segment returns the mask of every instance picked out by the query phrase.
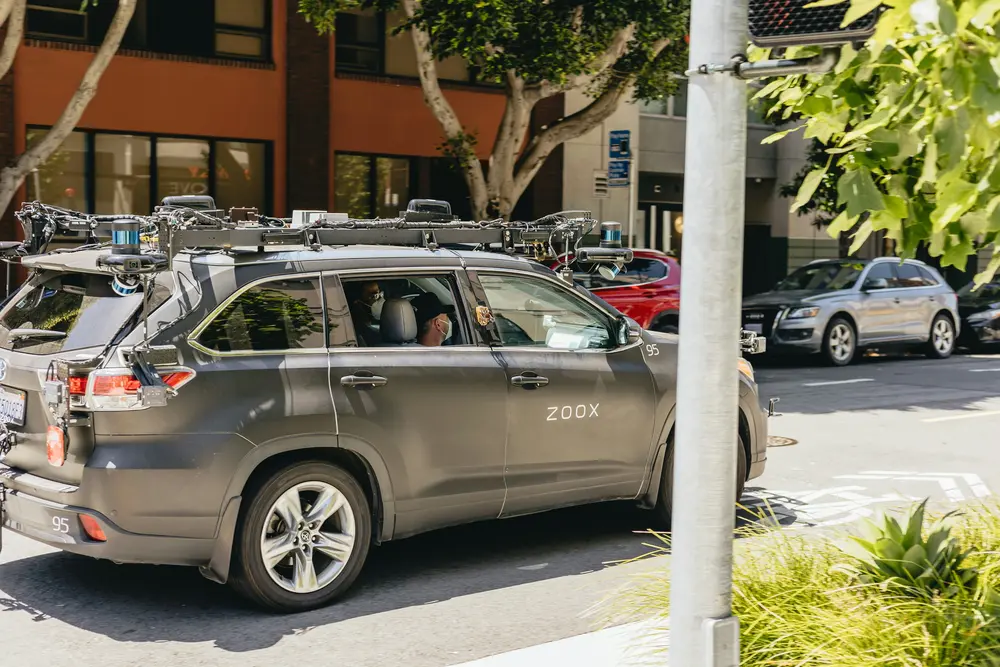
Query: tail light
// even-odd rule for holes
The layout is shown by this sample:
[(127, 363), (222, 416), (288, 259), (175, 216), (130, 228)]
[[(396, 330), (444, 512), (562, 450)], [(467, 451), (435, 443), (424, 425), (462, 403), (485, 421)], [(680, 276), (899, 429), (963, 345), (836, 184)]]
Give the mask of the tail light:
[(94, 518), (88, 515), (79, 514), (79, 520), (84, 531), (90, 539), (99, 542), (106, 542), (107, 538), (105, 533), (99, 522)]
[(47, 430), (46, 437), (46, 453), (48, 462), (53, 466), (60, 467), (64, 465), (66, 458), (65, 435), (63, 429), (57, 426), (50, 425)]
[[(72, 405), (76, 407), (94, 410), (127, 410), (140, 408), (142, 404), (139, 392), (141, 384), (129, 369), (103, 369), (92, 372), (85, 376), (71, 376), (67, 382)], [(160, 376), (171, 389), (177, 390), (196, 376), (192, 369), (177, 367), (179, 368), (159, 369)]]

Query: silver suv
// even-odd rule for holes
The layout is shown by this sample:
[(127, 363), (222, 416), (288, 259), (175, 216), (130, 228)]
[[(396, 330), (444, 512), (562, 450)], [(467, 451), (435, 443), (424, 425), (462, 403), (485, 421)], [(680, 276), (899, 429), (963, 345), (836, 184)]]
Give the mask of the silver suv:
[(922, 346), (931, 358), (946, 358), (953, 353), (960, 325), (956, 294), (936, 270), (920, 261), (885, 257), (872, 260), (817, 260), (794, 271), (772, 290), (743, 300), (742, 320), (744, 328), (767, 337), (769, 351), (820, 353), (833, 365), (849, 365), (860, 348), (891, 346)]

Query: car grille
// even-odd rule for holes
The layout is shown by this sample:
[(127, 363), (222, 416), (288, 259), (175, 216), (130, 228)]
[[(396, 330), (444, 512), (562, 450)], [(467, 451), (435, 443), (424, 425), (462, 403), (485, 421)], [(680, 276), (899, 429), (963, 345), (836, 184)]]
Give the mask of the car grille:
[(777, 307), (770, 308), (748, 308), (743, 310), (742, 322), (745, 329), (750, 325), (759, 325), (762, 327), (761, 334), (768, 338), (772, 334), (772, 330), (775, 319), (779, 311)]

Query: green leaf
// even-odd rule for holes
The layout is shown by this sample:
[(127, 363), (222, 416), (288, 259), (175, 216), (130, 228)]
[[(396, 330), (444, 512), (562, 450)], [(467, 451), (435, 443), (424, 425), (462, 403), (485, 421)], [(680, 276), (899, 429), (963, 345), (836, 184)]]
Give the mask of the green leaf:
[(961, 9), (963, 10), (967, 7), (971, 8), (975, 13), (969, 21), (977, 28), (982, 29), (987, 26), (991, 26), (997, 23), (997, 15), (1000, 10), (1000, 0), (986, 0), (977, 5), (970, 2), (963, 3)]
[(908, 210), (907, 203), (900, 197), (892, 195), (887, 195), (884, 199), (886, 211), (894, 217), (900, 220), (905, 219), (908, 214)]
[(941, 262), (942, 266), (952, 266), (960, 270), (964, 270), (970, 255), (974, 254), (975, 250), (972, 239), (965, 238), (954, 242), (946, 248), (945, 252), (941, 257)]
[(938, 183), (937, 204), (931, 215), (931, 221), (935, 230), (942, 230), (948, 225), (958, 220), (974, 204), (978, 194), (977, 186), (962, 179), (960, 175), (953, 171), (943, 176)]
[(828, 167), (823, 167), (812, 171), (805, 177), (797, 195), (790, 209), (793, 213), (811, 200), (821, 182), (828, 172)]
[(958, 27), (958, 17), (955, 9), (950, 0), (938, 0), (939, 10), (938, 22), (941, 29), (946, 35), (955, 35)]
[(900, 561), (904, 557), (905, 553), (899, 542), (893, 539), (885, 538), (881, 538), (874, 544), (876, 555), (888, 561)]
[(871, 217), (868, 217), (858, 228), (852, 237), (853, 241), (849, 249), (849, 255), (854, 255), (864, 244), (870, 236), (873, 230), (873, 226)]
[(858, 168), (847, 171), (842, 175), (837, 184), (838, 196), (838, 204), (846, 207), (847, 216), (855, 217), (867, 212), (885, 209), (882, 193), (876, 187), (869, 169)]
[(915, 544), (905, 552), (902, 560), (902, 564), (907, 574), (911, 578), (917, 577), (925, 568), (927, 561), (927, 555), (923, 546), (919, 544)]
[(851, 0), (851, 5), (842, 21), (841, 28), (845, 28), (861, 18), (865, 16), (882, 4), (882, 0)]
[(847, 133), (841, 141), (841, 145), (849, 143), (860, 137), (868, 135), (869, 133), (886, 125), (892, 120), (894, 110), (890, 109), (884, 109), (876, 112), (867, 119), (861, 123), (852, 131)]
[(971, 238), (976, 238), (987, 230), (990, 222), (990, 218), (984, 210), (973, 210), (963, 215), (959, 221), (964, 232)]
[(985, 269), (974, 277), (974, 284), (976, 288), (980, 287), (985, 284), (991, 281), (994, 276), (1000, 268), (1000, 251), (996, 251), (987, 265)]
[(908, 518), (907, 526), (903, 541), (904, 547), (908, 549), (917, 543), (920, 539), (923, 526), (925, 508), (928, 501), (926, 499), (916, 506), (915, 506)]
[(903, 538), (903, 532), (899, 524), (895, 518), (886, 514), (885, 517), (886, 533), (894, 542), (901, 542)]
[(789, 134), (798, 130), (801, 127), (795, 127), (793, 128), (777, 132), (770, 135), (761, 140), (761, 144), (765, 145), (775, 143)]
[(859, 216), (849, 216), (846, 211), (843, 211), (827, 226), (827, 232), (832, 238), (837, 239), (842, 234), (852, 229), (857, 222)]
[(937, 179), (937, 168), (938, 150), (936, 142), (933, 138), (928, 138), (925, 151), (922, 171), (914, 189), (919, 190), (922, 185), (926, 183), (935, 183)]
[(841, 48), (841, 52), (834, 70), (835, 74), (842, 74), (849, 67), (856, 57), (858, 53), (857, 51), (851, 43), (845, 43)]
[(966, 142), (965, 129), (955, 115), (950, 114), (939, 118), (934, 127), (934, 136), (940, 156), (944, 160), (947, 167), (952, 168), (961, 162), (965, 154)]

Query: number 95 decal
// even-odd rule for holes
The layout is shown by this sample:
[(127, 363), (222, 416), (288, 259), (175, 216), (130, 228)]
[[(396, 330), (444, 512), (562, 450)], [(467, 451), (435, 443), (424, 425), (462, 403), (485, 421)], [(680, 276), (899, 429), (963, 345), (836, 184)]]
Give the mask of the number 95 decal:
[(68, 518), (62, 517), (52, 517), (52, 521), (53, 531), (55, 532), (65, 534), (70, 532), (70, 523)]
[(655, 344), (645, 344), (645, 354), (650, 357), (659, 355), (658, 345), (654, 343)]

